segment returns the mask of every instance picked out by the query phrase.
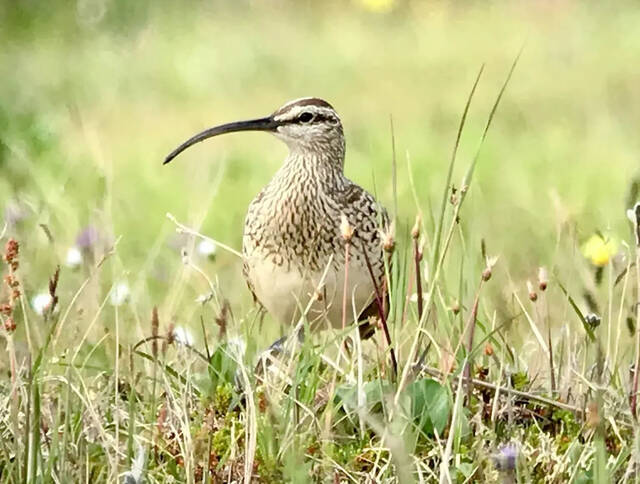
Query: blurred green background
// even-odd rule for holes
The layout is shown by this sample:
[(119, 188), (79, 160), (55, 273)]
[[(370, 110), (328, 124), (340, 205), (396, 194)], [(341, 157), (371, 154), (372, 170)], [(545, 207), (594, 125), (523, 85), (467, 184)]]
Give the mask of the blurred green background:
[[(390, 118), (393, 119), (398, 166), (399, 232), (410, 226), (417, 211), (407, 174), (409, 157), (420, 209), (431, 228), (430, 214), (437, 211), (459, 120), (468, 93), (481, 64), (487, 64), (464, 133), (454, 181), (458, 184), (475, 152), (487, 115), (516, 54), (525, 47), (481, 154), (474, 184), (461, 216), (469, 247), (478, 247), (481, 237), (517, 284), (533, 275), (537, 266), (557, 264), (559, 240), (575, 246), (599, 229), (621, 239), (630, 237), (624, 213), (631, 181), (639, 174), (640, 70), (640, 8), (631, 2), (463, 2), (405, 0), (177, 2), (82, 0), (61, 2), (3, 2), (0, 6), (0, 208), (9, 232), (22, 242), (25, 286), (32, 294), (46, 287), (46, 279), (86, 227), (99, 233), (98, 257), (118, 239), (116, 258), (107, 266), (113, 277), (95, 290), (98, 302), (113, 281), (128, 280), (145, 320), (152, 304), (168, 304), (170, 313), (208, 289), (196, 274), (180, 295), (171, 290), (182, 265), (174, 227), (165, 213), (239, 250), (246, 206), (279, 166), (286, 153), (285, 145), (263, 133), (252, 133), (222, 137), (194, 147), (169, 166), (161, 166), (164, 156), (187, 137), (213, 124), (265, 115), (293, 97), (319, 96), (331, 102), (342, 117), (347, 139), (346, 175), (376, 193), (384, 204), (392, 206)], [(241, 316), (251, 303), (240, 274), (240, 260), (219, 250), (216, 259), (198, 261)], [(68, 301), (85, 274), (62, 273)]]

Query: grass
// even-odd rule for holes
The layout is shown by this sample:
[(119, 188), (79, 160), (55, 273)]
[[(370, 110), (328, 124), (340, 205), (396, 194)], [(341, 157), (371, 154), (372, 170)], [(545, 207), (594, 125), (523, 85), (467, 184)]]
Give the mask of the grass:
[[(636, 482), (638, 457), (636, 409), (640, 274), (636, 237), (625, 213), (638, 201), (637, 134), (640, 37), (633, 32), (640, 12), (634, 5), (529, 5), (397, 2), (389, 12), (375, 12), (369, 2), (303, 4), (284, 1), (266, 4), (193, 3), (188, 7), (167, 4), (79, 2), (71, 9), (43, 4), (1, 5), (0, 108), (0, 241), (20, 244), (3, 249), (1, 306), (0, 473), (3, 482), (234, 482)], [(375, 193), (395, 216), (394, 250), (390, 252), (388, 329), (363, 342), (352, 328), (285, 340), (279, 357), (255, 372), (256, 356), (276, 338), (292, 333), (257, 311), (240, 275), (241, 226), (248, 202), (275, 171), (285, 152), (279, 143), (258, 134), (224, 138), (200, 146), (173, 165), (161, 167), (163, 156), (192, 133), (216, 123), (266, 114), (290, 98), (312, 94), (327, 98), (341, 113), (347, 134), (347, 175)], [(200, 250), (201, 234), (220, 242), (214, 255)], [(496, 100), (519, 49), (522, 54), (498, 106)]]

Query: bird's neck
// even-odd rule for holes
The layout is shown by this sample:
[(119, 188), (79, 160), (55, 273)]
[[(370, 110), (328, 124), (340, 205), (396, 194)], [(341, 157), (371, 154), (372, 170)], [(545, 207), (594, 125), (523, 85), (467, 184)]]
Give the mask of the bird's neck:
[(277, 178), (284, 177), (290, 185), (296, 185), (300, 183), (305, 183), (309, 179), (332, 186), (340, 185), (344, 175), (343, 169), (344, 165), (344, 149), (336, 150), (311, 150), (303, 148), (292, 148), (282, 166), (276, 175)]

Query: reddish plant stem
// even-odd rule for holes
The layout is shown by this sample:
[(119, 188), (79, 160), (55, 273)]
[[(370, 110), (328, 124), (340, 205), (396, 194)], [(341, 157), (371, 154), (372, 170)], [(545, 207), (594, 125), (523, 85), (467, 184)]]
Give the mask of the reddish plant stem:
[(376, 302), (380, 319), (390, 352), (394, 377), (397, 377), (398, 373), (398, 367), (394, 349), (392, 345), (392, 342), (385, 314), (383, 297), (375, 277), (373, 271), (368, 255), (363, 245), (361, 243), (361, 247), (370, 276), (374, 285)]
[(350, 250), (350, 244), (349, 240), (345, 240), (345, 266), (344, 285), (343, 290), (342, 313), (342, 329), (344, 330), (346, 327), (346, 318), (347, 304), (348, 282), (349, 260)]
[(416, 278), (417, 308), (418, 306), (418, 320), (420, 321), (422, 317), (423, 311), (423, 299), (422, 284), (421, 277), (420, 264), (422, 257), (421, 250), (420, 250), (418, 238), (414, 238), (414, 255)]
[[(473, 343), (479, 303), (480, 291), (484, 282), (484, 277), (480, 282), (475, 298), (471, 313), (470, 312), (469, 320), (467, 324), (468, 337), (467, 346), (467, 358), (463, 373), (464, 378), (469, 379), (471, 378), (471, 368), (472, 360), (471, 356), (473, 347)], [(467, 389), (467, 403), (470, 403), (473, 386), (469, 385)]]

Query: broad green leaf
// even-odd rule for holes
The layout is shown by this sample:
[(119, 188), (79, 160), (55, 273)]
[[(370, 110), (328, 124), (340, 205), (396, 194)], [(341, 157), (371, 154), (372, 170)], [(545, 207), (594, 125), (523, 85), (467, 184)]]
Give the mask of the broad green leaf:
[(418, 425), (421, 430), (430, 435), (434, 433), (434, 429), (441, 435), (448, 422), (451, 411), (451, 400), (447, 389), (434, 379), (427, 378), (412, 383), (407, 389), (411, 402), (411, 416)]

